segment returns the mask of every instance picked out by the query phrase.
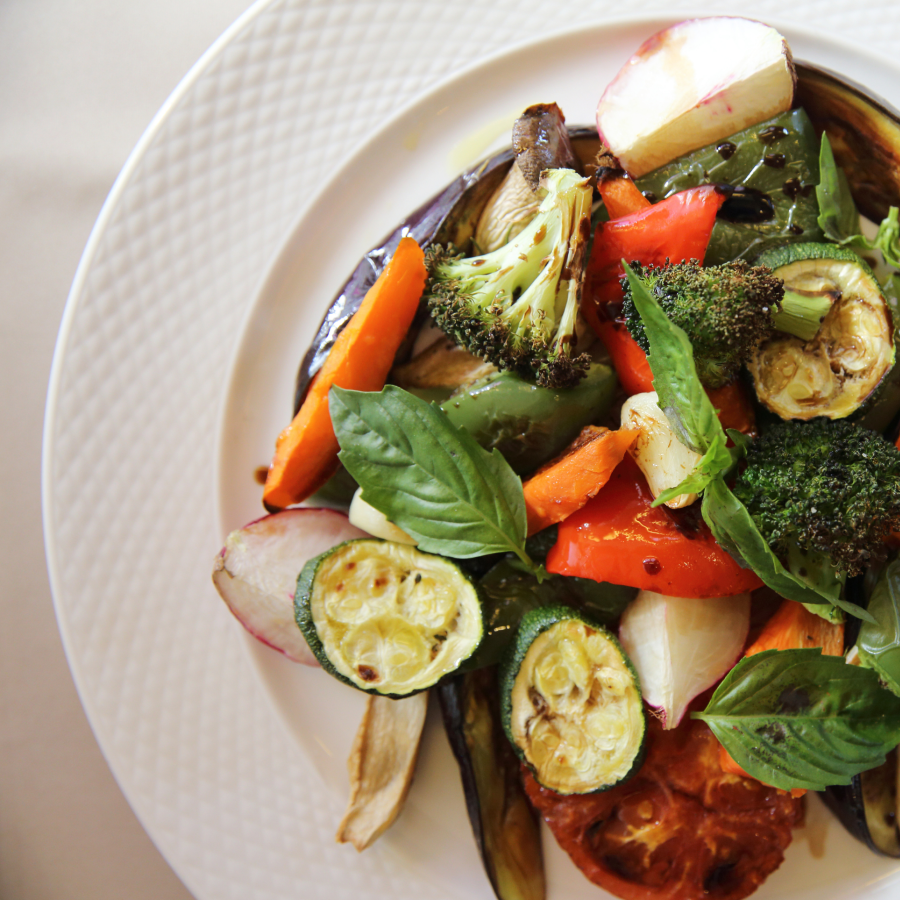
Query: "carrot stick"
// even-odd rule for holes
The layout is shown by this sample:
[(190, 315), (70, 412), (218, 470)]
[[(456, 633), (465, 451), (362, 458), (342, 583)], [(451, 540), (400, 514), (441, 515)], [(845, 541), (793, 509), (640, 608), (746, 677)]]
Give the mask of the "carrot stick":
[(598, 178), (598, 187), (610, 219), (614, 219), (633, 213), (650, 206), (650, 202), (641, 192), (630, 178), (620, 171), (618, 174)]
[[(837, 656), (843, 654), (844, 634), (844, 623), (832, 623), (806, 609), (801, 603), (785, 599), (772, 617), (766, 624), (757, 640), (745, 651), (745, 658), (773, 648), (778, 650), (821, 647), (823, 654)], [(724, 747), (720, 745), (720, 767), (727, 773), (750, 777), (730, 755)], [(792, 789), (791, 796), (802, 796), (806, 790)]]
[(562, 454), (538, 470), (523, 486), (528, 525), (529, 536), (561, 521), (583, 506), (599, 492), (638, 435), (639, 431), (624, 429), (613, 431), (595, 426), (587, 426)]
[(336, 340), (324, 364), (311, 383), (306, 398), (291, 424), (279, 435), (264, 489), (263, 502), (271, 510), (280, 509), (302, 501), (324, 484), (337, 468), (339, 447), (329, 415), (328, 394), (333, 385), (352, 390), (373, 391), (383, 387), (397, 351), (412, 323), (426, 280), (424, 253), (413, 238), (403, 237), (390, 262), (368, 292), (361, 305)]

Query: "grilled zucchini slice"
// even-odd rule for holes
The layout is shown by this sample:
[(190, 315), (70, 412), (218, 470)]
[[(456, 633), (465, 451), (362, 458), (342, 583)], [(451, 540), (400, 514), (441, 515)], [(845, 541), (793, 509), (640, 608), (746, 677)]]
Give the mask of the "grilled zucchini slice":
[(530, 766), (540, 784), (560, 794), (580, 794), (608, 789), (630, 777), (640, 766), (646, 734), (646, 720), (637, 673), (616, 639), (600, 625), (567, 606), (538, 608), (524, 617), (515, 640), (501, 670), (501, 713), (505, 731), (518, 755)]
[(784, 280), (786, 303), (792, 295), (799, 299), (805, 297), (828, 309), (818, 329), (807, 338), (780, 332), (760, 345), (749, 365), (759, 400), (783, 419), (842, 418), (852, 414), (869, 400), (894, 364), (895, 356), (891, 315), (879, 284), (869, 266), (853, 251), (831, 244), (802, 243), (786, 245), (761, 255), (756, 264), (770, 266), (775, 276)]
[(418, 551), (415, 547), (376, 539), (348, 541), (308, 562), (299, 575), (295, 597), (295, 618), (313, 653), (327, 672), (359, 689), (398, 698), (427, 689), (456, 668), (476, 650), (483, 633), (482, 605), (474, 584), (452, 560)]

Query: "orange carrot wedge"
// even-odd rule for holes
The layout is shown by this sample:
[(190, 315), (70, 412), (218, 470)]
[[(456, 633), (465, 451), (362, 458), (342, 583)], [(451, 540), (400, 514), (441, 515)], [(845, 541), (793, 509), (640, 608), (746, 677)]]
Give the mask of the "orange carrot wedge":
[(265, 484), (263, 502), (271, 510), (281, 509), (304, 500), (324, 484), (337, 468), (339, 447), (330, 418), (328, 403), (329, 390), (334, 385), (351, 390), (374, 391), (383, 387), (397, 351), (411, 325), (427, 278), (423, 252), (414, 239), (403, 237), (390, 262), (366, 295), (357, 311), (337, 338), (324, 364), (311, 383), (306, 398), (291, 424), (279, 435)]
[(634, 430), (622, 429), (615, 431), (595, 426), (587, 426), (560, 456), (543, 466), (523, 484), (529, 535), (562, 521), (593, 498), (604, 485), (640, 432)]
[(598, 178), (598, 188), (610, 218), (613, 219), (633, 213), (650, 206), (650, 201), (644, 196), (631, 179), (622, 172)]
[[(832, 623), (806, 609), (801, 603), (785, 599), (772, 617), (766, 624), (757, 640), (745, 651), (745, 656), (751, 656), (766, 650), (776, 649), (780, 650), (822, 647), (823, 654), (837, 656), (843, 654), (844, 634), (844, 623)], [(720, 746), (720, 766), (725, 772), (751, 778), (733, 759), (724, 747)], [(806, 790), (796, 789), (791, 791), (792, 796), (801, 796)]]

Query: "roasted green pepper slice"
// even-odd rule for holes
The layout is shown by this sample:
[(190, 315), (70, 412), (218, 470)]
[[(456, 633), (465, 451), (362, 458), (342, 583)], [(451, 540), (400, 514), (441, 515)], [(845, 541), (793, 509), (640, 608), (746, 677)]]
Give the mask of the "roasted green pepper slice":
[(601, 420), (610, 408), (617, 384), (616, 376), (610, 366), (594, 362), (577, 387), (556, 389), (540, 387), (510, 372), (490, 374), (455, 393), (440, 406), (454, 424), (467, 430), (479, 444), (487, 449), (498, 449), (518, 474), (528, 473), (560, 453), (578, 434), (584, 426)]
[[(814, 241), (823, 237), (817, 222), (818, 208), (814, 187), (819, 181), (819, 141), (807, 114), (801, 109), (795, 109), (741, 131), (724, 140), (682, 156), (637, 180), (639, 188), (660, 200), (684, 189), (704, 184), (719, 184), (739, 187), (747, 191), (742, 199), (732, 198), (716, 222), (704, 261), (708, 266), (739, 258), (751, 258), (773, 245), (795, 240)], [(730, 209), (731, 220), (723, 219)]]

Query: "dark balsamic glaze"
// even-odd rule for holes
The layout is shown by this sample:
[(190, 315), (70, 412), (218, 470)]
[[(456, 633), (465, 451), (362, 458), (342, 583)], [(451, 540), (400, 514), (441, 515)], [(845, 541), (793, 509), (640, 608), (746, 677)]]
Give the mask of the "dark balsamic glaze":
[(766, 145), (770, 145), (783, 138), (788, 136), (788, 130), (782, 126), (773, 125), (759, 132), (757, 136), (759, 141)]
[(642, 191), (642, 195), (652, 204), (657, 202), (657, 197), (654, 192), (649, 190)]
[(724, 185), (715, 185), (716, 191), (725, 195), (726, 199), (717, 214), (716, 218), (738, 224), (757, 224), (772, 220), (776, 213), (775, 206), (769, 195), (756, 189), (742, 186)]
[(767, 154), (763, 160), (764, 165), (774, 168), (781, 169), (785, 167), (786, 162), (786, 158), (784, 154)]
[(734, 155), (737, 150), (737, 146), (731, 141), (725, 141), (716, 146), (716, 150), (723, 159), (728, 160)]

